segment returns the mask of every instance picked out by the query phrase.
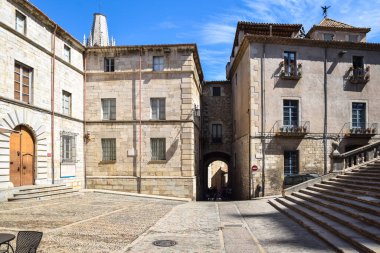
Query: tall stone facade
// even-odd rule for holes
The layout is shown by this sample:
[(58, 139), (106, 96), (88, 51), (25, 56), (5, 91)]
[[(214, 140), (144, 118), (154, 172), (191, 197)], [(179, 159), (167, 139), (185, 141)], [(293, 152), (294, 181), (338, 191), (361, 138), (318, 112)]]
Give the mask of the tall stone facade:
[[(227, 78), (232, 80), (233, 116), (237, 123), (234, 132), (232, 151), (236, 156), (233, 162), (237, 169), (233, 184), (235, 188), (235, 197), (244, 199), (260, 195), (273, 195), (281, 193), (284, 178), (288, 175), (310, 173), (322, 175), (330, 170), (330, 155), (333, 150), (332, 142), (337, 144), (339, 152), (344, 152), (377, 140), (377, 129), (380, 116), (377, 109), (380, 105), (377, 95), (380, 91), (377, 83), (379, 82), (380, 48), (378, 44), (366, 43), (365, 35), (370, 29), (353, 27), (330, 19), (325, 19), (318, 25), (314, 26), (306, 36), (300, 32), (301, 25), (259, 24), (244, 22), (238, 24), (231, 61), (227, 66)], [(258, 166), (258, 171), (251, 172), (252, 165)]]
[[(196, 198), (196, 177), (198, 173), (200, 117), (196, 115), (200, 107), (200, 99), (202, 76), (197, 48), (194, 44), (184, 44), (182, 45), (161, 45), (153, 46), (88, 48), (86, 56), (87, 67), (86, 72), (86, 129), (89, 135), (86, 158), (87, 170), (87, 184), (88, 188), (104, 189), (191, 198)], [(114, 139), (116, 144), (115, 157), (110, 160), (104, 157), (105, 151), (104, 139)], [(105, 109), (103, 104), (106, 99), (115, 99), (115, 115), (111, 119), (104, 114)], [(155, 142), (160, 138), (164, 143), (161, 157), (157, 157)], [(113, 61), (114, 67), (105, 71), (104, 67), (109, 61)]]
[[(77, 187), (84, 187), (83, 117), (83, 53), (85, 48), (75, 39), (35, 7), (26, 1), (14, 0), (10, 1), (0, 0), (0, 134), (0, 188), (12, 187), (14, 183), (11, 173), (13, 165), (21, 160), (23, 165), (13, 168), (15, 174), (20, 173), (25, 174), (27, 169), (33, 184), (65, 183)], [(27, 154), (11, 144), (12, 134), (21, 135), (19, 131), (13, 130), (22, 127), (31, 134), (33, 141), (33, 154)], [(70, 148), (63, 147), (62, 140), (66, 137), (70, 139)], [(31, 168), (26, 168), (29, 160)]]

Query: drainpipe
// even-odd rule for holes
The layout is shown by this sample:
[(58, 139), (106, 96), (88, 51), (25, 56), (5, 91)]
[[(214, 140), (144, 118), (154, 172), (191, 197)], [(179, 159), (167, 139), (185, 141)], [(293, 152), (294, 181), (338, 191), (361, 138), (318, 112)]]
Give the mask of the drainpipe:
[(263, 44), (263, 53), (261, 61), (261, 136), (262, 156), (262, 197), (266, 196), (265, 195), (265, 140), (264, 136), (265, 118), (265, 105), (264, 107), (265, 99), (265, 74), (264, 76), (265, 70), (265, 66), (266, 48), (266, 44)]
[(54, 96), (55, 92), (54, 93), (55, 87), (55, 71), (56, 51), (56, 35), (57, 27), (58, 27), (56, 24), (53, 35), (52, 48), (53, 53), (52, 66), (51, 88), (51, 145), (52, 151), (51, 149), (52, 165), (51, 163), (52, 169), (51, 168), (52, 178), (52, 184), (54, 184), (55, 180), (54, 155), (55, 157), (54, 148), (54, 142), (55, 144), (54, 137), (54, 127), (55, 109), (55, 105), (54, 107), (55, 100)]
[(324, 127), (323, 138), (324, 156), (324, 175), (328, 174), (327, 173), (327, 47), (325, 47), (324, 50)]
[[(84, 121), (83, 128), (83, 132), (85, 136), (86, 134), (86, 117), (85, 119), (86, 111), (86, 84), (87, 80), (86, 73), (87, 68), (86, 53), (86, 49), (83, 54), (83, 66), (84, 70), (83, 87), (83, 123)], [(83, 161), (84, 165), (84, 187), (86, 190), (87, 186), (87, 181), (86, 174), (87, 176), (86, 165), (86, 156), (87, 158), (86, 151), (87, 151), (86, 146), (87, 143), (84, 143), (83, 147), (84, 151), (84, 157)], [(86, 140), (85, 140), (86, 142), (88, 141)]]
[(139, 164), (138, 183), (138, 193), (141, 193), (141, 174), (142, 156), (142, 124), (141, 99), (141, 92), (142, 74), (142, 48), (140, 48), (139, 68)]

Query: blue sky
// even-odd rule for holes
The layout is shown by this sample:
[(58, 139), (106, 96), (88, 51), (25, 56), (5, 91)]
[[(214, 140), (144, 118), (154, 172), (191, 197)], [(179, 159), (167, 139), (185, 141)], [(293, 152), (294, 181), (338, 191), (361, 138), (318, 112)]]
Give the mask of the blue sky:
[(288, 23), (299, 23), (304, 25), (306, 31), (314, 24), (319, 23), (322, 19), (322, 13), (321, 6), (331, 6), (329, 13), (330, 18), (359, 27), (371, 27), (372, 31), (368, 34), (368, 42), (380, 42), (380, 0), (250, 0), (138, 0), (69, 0), (61, 1), (32, 0), (30, 1), (81, 42), (84, 34), (88, 36), (92, 23), (93, 13), (100, 12), (107, 16), (110, 36), (116, 38), (116, 45), (127, 45), (185, 43), (197, 43), (206, 80), (225, 80), (225, 66), (229, 59), (237, 22), (242, 21)]

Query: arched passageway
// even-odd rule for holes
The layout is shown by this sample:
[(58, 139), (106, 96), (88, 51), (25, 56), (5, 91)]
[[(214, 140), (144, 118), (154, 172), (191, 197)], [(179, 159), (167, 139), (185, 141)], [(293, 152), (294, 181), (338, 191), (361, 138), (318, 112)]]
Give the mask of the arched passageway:
[(213, 152), (205, 155), (203, 161), (203, 165), (201, 166), (200, 177), (201, 195), (200, 193), (197, 200), (215, 200), (216, 198), (219, 200), (226, 200), (230, 198), (232, 190), (230, 183), (231, 173), (230, 168), (230, 157), (228, 154), (220, 152)]

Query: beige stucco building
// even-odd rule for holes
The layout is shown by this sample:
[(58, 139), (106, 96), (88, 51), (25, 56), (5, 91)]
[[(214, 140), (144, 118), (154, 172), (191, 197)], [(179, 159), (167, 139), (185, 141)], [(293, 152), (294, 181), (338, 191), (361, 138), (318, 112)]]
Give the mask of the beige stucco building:
[[(366, 43), (366, 34), (371, 29), (357, 28), (326, 18), (318, 25), (314, 26), (306, 35), (302, 33), (301, 25), (261, 24), (242, 22), (238, 24), (230, 62), (227, 66), (227, 78), (231, 79), (233, 107), (234, 135), (232, 150), (237, 171), (233, 178), (234, 189), (235, 197), (244, 199), (260, 195), (273, 195), (281, 193), (284, 176), (307, 173), (325, 174), (330, 170), (330, 155), (333, 150), (333, 143), (338, 145), (338, 151), (343, 152), (369, 143), (377, 139), (377, 124), (380, 120), (379, 108), (380, 102), (378, 96), (379, 92), (380, 48), (378, 44)], [(250, 171), (253, 164), (258, 166), (257, 172)]]
[(0, 188), (32, 184), (66, 183), (78, 187), (84, 187), (83, 117), (83, 53), (85, 49), (80, 43), (35, 7), (26, 1), (16, 0), (9, 1), (1, 0), (0, 5), (0, 139)]

